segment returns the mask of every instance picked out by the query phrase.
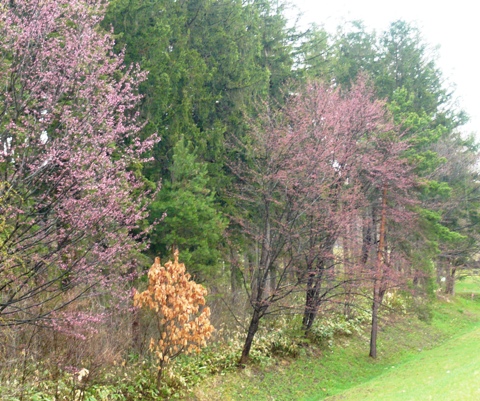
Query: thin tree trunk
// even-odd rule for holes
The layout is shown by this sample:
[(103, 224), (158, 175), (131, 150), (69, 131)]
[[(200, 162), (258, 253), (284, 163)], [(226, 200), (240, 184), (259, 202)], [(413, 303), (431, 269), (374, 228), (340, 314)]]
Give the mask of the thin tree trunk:
[(367, 261), (368, 261), (370, 252), (370, 248), (372, 244), (372, 225), (371, 220), (370, 222), (368, 218), (365, 218), (363, 222), (362, 233), (362, 256), (361, 260), (363, 265), (366, 265)]
[(254, 260), (249, 260), (249, 269), (251, 273), (251, 285), (250, 283), (251, 288), (250, 301), (249, 299), (250, 304), (254, 304), (257, 297), (257, 295), (259, 291), (259, 275), (261, 274), (258, 268), (258, 262), (252, 261)]
[(258, 330), (259, 324), (260, 319), (262, 315), (259, 309), (255, 308), (252, 316), (248, 330), (247, 335), (239, 362), (240, 365), (245, 365), (248, 361), (251, 348), (253, 341), (255, 335)]
[[(139, 308), (134, 306), (132, 310), (132, 321), (131, 326), (132, 340), (131, 344), (134, 351), (141, 353), (142, 347), (140, 337), (140, 315), (139, 317), (140, 312)], [(129, 270), (129, 274), (132, 275), (136, 272), (133, 266)], [(132, 303), (134, 304), (133, 298)]]
[(159, 389), (162, 383), (165, 363), (165, 362), (163, 359), (160, 361), (160, 365), (158, 368), (157, 376), (156, 380), (157, 384), (157, 386)]
[(240, 282), (239, 278), (240, 276), (240, 263), (238, 257), (238, 255), (233, 248), (230, 248), (230, 275), (231, 289), (232, 303), (235, 303), (238, 289)]
[(374, 287), (374, 297), (372, 307), (372, 315), (371, 330), (370, 345), (370, 349), (369, 356), (375, 359), (377, 356), (377, 344), (378, 322), (378, 313), (380, 306), (381, 301), (379, 288), (380, 286), (379, 280), (375, 280)]
[(302, 321), (302, 327), (305, 332), (309, 331), (313, 323), (314, 316), (313, 316), (315, 308), (315, 298), (314, 277), (310, 276), (307, 281), (306, 299), (304, 313)]
[(268, 296), (272, 295), (276, 290), (277, 278), (277, 269), (275, 265), (272, 265), (269, 270), (269, 274), (268, 287), (269, 287)]
[(308, 332), (311, 328), (317, 315), (321, 302), (321, 294), (322, 286), (324, 289), (323, 283), (329, 278), (324, 276), (328, 269), (333, 269), (333, 260), (331, 259), (333, 254), (333, 249), (336, 239), (334, 236), (330, 236), (325, 242), (324, 246), (327, 251), (326, 255), (323, 256), (315, 268), (311, 267), (309, 269), (309, 274), (307, 282), (306, 299), (304, 310), (304, 315), (302, 321), (302, 327), (305, 332)]
[(308, 313), (307, 312), (306, 318), (304, 315), (304, 330), (306, 333), (310, 332), (318, 312), (318, 305), (315, 305), (313, 309)]
[(376, 358), (377, 354), (378, 314), (378, 312), (382, 301), (384, 290), (381, 289), (383, 278), (383, 273), (385, 250), (386, 213), (387, 201), (387, 186), (385, 183), (382, 193), (382, 202), (381, 217), (379, 235), (379, 242), (377, 252), (377, 259), (375, 268), (374, 279), (372, 314), (371, 336), (370, 341), (370, 357)]
[(304, 315), (302, 321), (302, 327), (305, 332), (308, 333), (312, 327), (318, 312), (321, 303), (320, 294), (322, 287), (324, 272), (324, 264), (322, 261), (321, 266), (317, 268), (317, 274), (308, 280), (306, 295), (306, 302), (304, 311)]
[(453, 296), (455, 293), (455, 286), (456, 270), (457, 270), (455, 266), (451, 266), (450, 264), (447, 265), (446, 278), (446, 293)]
[(136, 352), (141, 353), (142, 349), (141, 351), (140, 329), (139, 308), (134, 307), (132, 311), (132, 347)]
[[(349, 234), (347, 227), (347, 234), (343, 238), (343, 271), (344, 277), (350, 277), (351, 273), (349, 272), (350, 268), (350, 262), (351, 258), (350, 249), (350, 244), (347, 238)], [(346, 279), (343, 284), (344, 292), (344, 308), (343, 312), (346, 319), (350, 318), (352, 314), (351, 308), (352, 300), (351, 301), (352, 296), (352, 292), (351, 283)]]

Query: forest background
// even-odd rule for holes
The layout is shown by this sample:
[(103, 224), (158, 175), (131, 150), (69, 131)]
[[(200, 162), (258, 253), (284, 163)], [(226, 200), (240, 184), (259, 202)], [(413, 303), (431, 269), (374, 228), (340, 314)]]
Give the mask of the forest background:
[[(254, 363), (265, 354), (296, 351), (299, 341), (325, 340), (325, 323), (370, 325), (370, 356), (376, 358), (378, 327), (382, 306), (398, 305), (428, 320), (430, 304), (439, 290), (453, 295), (457, 275), (477, 268), (478, 221), (477, 143), (460, 132), (468, 118), (454, 103), (454, 94), (446, 87), (432, 51), (415, 26), (403, 21), (394, 21), (386, 32), (376, 34), (357, 21), (343, 25), (332, 35), (317, 25), (303, 31), (288, 23), (282, 1), (118, 0), (111, 1), (11, 0), (1, 4), (0, 79), (2, 83), (0, 219), (0, 304), (2, 387), (14, 399), (29, 399), (42, 381), (51, 384), (41, 391), (57, 399), (68, 392), (79, 398), (105, 391), (125, 399), (165, 396), (186, 385), (185, 377), (170, 370), (171, 360), (204, 347), (209, 339), (224, 356), (211, 371)], [(117, 369), (126, 369), (132, 381), (112, 386)], [(260, 332), (270, 339), (255, 347)], [(286, 329), (296, 331), (297, 337), (288, 337)]]

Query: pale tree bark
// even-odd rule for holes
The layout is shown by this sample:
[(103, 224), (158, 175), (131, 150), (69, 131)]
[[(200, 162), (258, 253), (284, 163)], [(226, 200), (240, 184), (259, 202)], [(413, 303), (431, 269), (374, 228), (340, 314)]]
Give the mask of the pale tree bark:
[(382, 191), (382, 200), (381, 217), (379, 233), (379, 241), (377, 251), (377, 257), (374, 276), (373, 291), (372, 316), (371, 328), (370, 349), (369, 356), (373, 358), (377, 358), (377, 345), (378, 323), (378, 314), (385, 291), (384, 286), (384, 280), (385, 244), (386, 219), (387, 197), (387, 185), (385, 184)]
[(456, 275), (457, 267), (453, 265), (450, 261), (448, 261), (445, 267), (446, 279), (446, 288), (445, 290), (446, 294), (451, 295), (455, 295), (455, 287)]

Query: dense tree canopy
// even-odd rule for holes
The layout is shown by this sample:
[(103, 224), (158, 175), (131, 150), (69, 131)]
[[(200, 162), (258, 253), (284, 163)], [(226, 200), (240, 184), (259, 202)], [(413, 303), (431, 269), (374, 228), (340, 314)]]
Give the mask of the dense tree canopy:
[(2, 62), (0, 75), (3, 110), (0, 121), (1, 212), (3, 225), (0, 279), (0, 307), (1, 325), (31, 322), (48, 315), (83, 294), (91, 296), (95, 286), (100, 283), (114, 294), (124, 275), (132, 265), (125, 260), (143, 246), (130, 234), (145, 216), (143, 183), (130, 168), (141, 160), (141, 156), (154, 142), (139, 141), (141, 126), (137, 123), (135, 109), (139, 99), (136, 88), (145, 77), (135, 68), (125, 69), (122, 57), (112, 54), (113, 43), (110, 36), (96, 30), (103, 8), (100, 2), (64, 1), (16, 1), (10, 6), (2, 6), (0, 51)]
[[(414, 24), (395, 20), (385, 32), (370, 31), (360, 20), (344, 24), (331, 34), (317, 24), (303, 32), (291, 26), (285, 15), (286, 2), (274, 0), (95, 0), (14, 0), (0, 4), (0, 311), (0, 327), (23, 325), (21, 330), (0, 334), (12, 351), (0, 347), (0, 358), (26, 362), (29, 347), (35, 348), (33, 359), (49, 360), (51, 349), (63, 350), (62, 358), (55, 356), (55, 372), (88, 362), (99, 372), (105, 364), (149, 363), (146, 339), (153, 338), (152, 348), (161, 366), (190, 343), (200, 345), (212, 334), (205, 307), (200, 324), (188, 319), (206, 302), (211, 304), (211, 320), (220, 331), (212, 335), (220, 345), (236, 343), (234, 362), (247, 363), (261, 329), (270, 330), (279, 321), (271, 318), (287, 311), (293, 331), (314, 340), (322, 321), (338, 315), (347, 324), (363, 313), (371, 324), (371, 357), (377, 357), (376, 341), (384, 303), (398, 297), (405, 309), (427, 304), (440, 288), (451, 294), (459, 271), (474, 268), (479, 242), (478, 144), (460, 131), (467, 118), (453, 103), (453, 94), (437, 66), (434, 53)], [(163, 266), (156, 260), (148, 278), (144, 273), (155, 257), (176, 260)], [(163, 316), (182, 311), (167, 328)], [(159, 397), (158, 388), (140, 396)], [(142, 313), (137, 307), (149, 305), (152, 314)], [(181, 380), (170, 375), (167, 380), (181, 387)], [(190, 277), (207, 286), (210, 294), (193, 282)], [(194, 302), (187, 295), (187, 287), (194, 290)], [(279, 338), (272, 348), (283, 349)], [(149, 316), (158, 317), (155, 328)]]

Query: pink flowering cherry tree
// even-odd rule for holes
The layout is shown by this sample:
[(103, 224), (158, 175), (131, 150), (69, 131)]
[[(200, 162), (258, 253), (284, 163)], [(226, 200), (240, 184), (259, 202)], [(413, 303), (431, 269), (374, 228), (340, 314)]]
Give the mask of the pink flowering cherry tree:
[[(0, 236), (0, 325), (16, 325), (59, 316), (59, 311), (79, 298), (108, 294), (116, 305), (125, 293), (125, 283), (134, 272), (132, 255), (143, 248), (143, 235), (139, 223), (146, 215), (146, 189), (136, 170), (156, 139), (141, 140), (136, 108), (140, 99), (136, 88), (146, 76), (136, 67), (125, 69), (122, 55), (114, 55), (112, 35), (98, 28), (106, 5), (102, 0), (14, 0), (0, 4), (0, 95), (1, 99), (0, 126), (0, 210), (2, 229)], [(69, 316), (71, 325), (97, 321), (98, 317), (83, 312)]]

